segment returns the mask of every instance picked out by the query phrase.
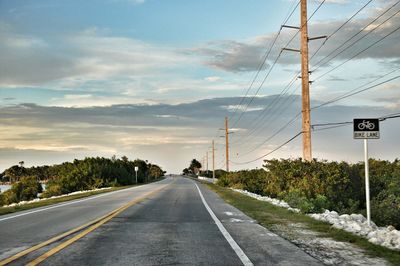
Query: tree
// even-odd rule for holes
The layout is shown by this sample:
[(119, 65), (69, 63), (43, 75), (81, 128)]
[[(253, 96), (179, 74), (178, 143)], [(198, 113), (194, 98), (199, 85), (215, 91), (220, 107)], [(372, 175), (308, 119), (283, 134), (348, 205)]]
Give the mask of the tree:
[(150, 179), (155, 179), (159, 178), (164, 175), (164, 173), (160, 167), (156, 165), (152, 165), (152, 163), (149, 168), (149, 175)]
[(15, 165), (9, 168), (4, 171), (4, 176), (7, 177), (10, 182), (17, 181), (19, 179), (21, 172), (21, 168), (17, 165)]
[(191, 163), (190, 164), (189, 168), (193, 173), (197, 175), (199, 171), (199, 170), (202, 166), (200, 162), (195, 159), (192, 159)]
[(125, 155), (121, 157), (121, 160), (126, 163), (129, 161), (128, 157), (126, 157)]

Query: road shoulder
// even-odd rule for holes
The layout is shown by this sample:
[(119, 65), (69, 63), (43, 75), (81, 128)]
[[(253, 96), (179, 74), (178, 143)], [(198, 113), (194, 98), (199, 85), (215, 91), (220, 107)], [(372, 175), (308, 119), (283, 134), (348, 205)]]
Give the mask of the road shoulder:
[(205, 199), (217, 217), (250, 259), (255, 265), (259, 265), (267, 263), (267, 265), (323, 265), (319, 261), (308, 254), (292, 243), (286, 240), (260, 225), (254, 220), (236, 208), (228, 204), (215, 193), (203, 184), (199, 185)]

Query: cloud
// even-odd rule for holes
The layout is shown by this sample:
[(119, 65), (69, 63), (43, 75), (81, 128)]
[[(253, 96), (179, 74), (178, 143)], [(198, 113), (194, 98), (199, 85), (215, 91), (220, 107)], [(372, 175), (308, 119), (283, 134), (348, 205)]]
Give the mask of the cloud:
[[(207, 43), (193, 50), (193, 53), (204, 56), (204, 63), (209, 66), (226, 71), (233, 72), (241, 72), (254, 71), (258, 70), (261, 59), (266, 51), (268, 50), (275, 37), (276, 33), (264, 35), (240, 41), (224, 40)], [(314, 63), (328, 55), (336, 48), (345, 42), (349, 39), (386, 10), (386, 9), (394, 3), (380, 2), (380, 8), (370, 8), (365, 15), (352, 20), (342, 29), (329, 39), (310, 63)], [(347, 59), (389, 33), (400, 25), (400, 15), (395, 16), (357, 43), (353, 45), (351, 44), (369, 32), (385, 20), (396, 13), (396, 10), (391, 10), (341, 48), (338, 52), (349, 46), (350, 48), (336, 57), (333, 62)], [(386, 59), (399, 60), (400, 50), (396, 36), (399, 36), (395, 34), (384, 40), (374, 47), (359, 55), (357, 59), (369, 58), (378, 59)], [(310, 37), (328, 35), (336, 31), (345, 21), (345, 19), (338, 20), (310, 21), (309, 32)], [(288, 41), (296, 33), (292, 30), (283, 30), (269, 56), (265, 68), (272, 64)], [(290, 52), (284, 52), (277, 64), (287, 65), (300, 63), (300, 57)], [(310, 41), (310, 57), (318, 49), (322, 41)], [(297, 36), (288, 48), (293, 48), (298, 49), (299, 45)], [(330, 1), (330, 3), (343, 4), (348, 1)]]
[[(133, 104), (93, 107), (68, 108), (62, 107), (49, 107), (32, 104), (24, 104), (0, 107), (1, 116), (0, 120), (1, 132), (0, 157), (3, 167), (10, 166), (22, 158), (30, 164), (42, 164), (59, 162), (87, 156), (109, 156), (116, 154), (141, 157), (164, 163), (170, 171), (180, 171), (191, 158), (195, 158), (199, 152), (206, 151), (215, 135), (216, 129), (223, 127), (223, 117), (228, 116), (232, 127), (238, 117), (239, 112), (233, 116), (233, 110), (227, 110), (226, 106), (235, 106), (241, 98), (236, 97), (208, 99), (176, 105), (162, 104), (151, 105)], [(290, 98), (284, 97), (280, 99), (279, 103), (262, 115), (261, 107), (245, 113), (232, 130), (232, 160), (241, 161), (254, 158), (258, 154), (262, 155), (288, 139), (301, 128), (299, 120), (264, 145), (259, 145), (299, 112), (301, 104), (300, 96)], [(356, 161), (356, 144), (347, 129), (343, 128), (323, 133), (314, 132), (313, 137), (316, 154), (321, 158), (343, 159), (345, 157)], [(332, 105), (312, 111), (312, 123), (350, 121), (355, 117), (365, 116), (377, 117), (400, 110), (390, 110), (385, 107)], [(390, 136), (389, 132), (396, 132), (400, 129), (398, 123), (390, 124), (390, 128), (385, 128), (385, 141), (379, 149), (385, 149), (388, 157), (398, 152), (392, 142), (397, 139), (397, 135)], [(273, 156), (297, 156), (301, 154), (301, 147), (300, 143), (293, 143)], [(260, 107), (271, 106), (276, 95), (265, 97), (256, 97), (253, 106)], [(247, 156), (243, 155), (252, 148), (261, 147)], [(397, 91), (394, 87), (386, 87), (387, 92)], [(257, 130), (248, 138), (241, 139), (251, 133), (256, 126)], [(216, 138), (218, 145), (223, 145), (220, 138)], [(343, 156), (343, 149), (351, 149)], [(176, 154), (172, 159), (170, 153)], [(217, 151), (219, 157), (223, 154)], [(342, 145), (335, 145), (339, 141)], [(41, 160), (34, 156), (40, 156)]]
[(206, 77), (205, 80), (210, 82), (214, 82), (222, 80), (221, 79), (221, 77), (215, 76), (209, 76), (211, 77)]
[(149, 76), (149, 72), (156, 75), (162, 71), (188, 63), (190, 59), (185, 55), (170, 48), (155, 46), (131, 38), (108, 36), (95, 28), (69, 35), (46, 40), (17, 34), (10, 28), (0, 26), (0, 35), (5, 36), (4, 41), (0, 43), (0, 56), (3, 62), (0, 73), (0, 86), (7, 87), (51, 85), (54, 89), (60, 86), (78, 86), (93, 81), (106, 81), (112, 78)]
[(206, 60), (206, 64), (212, 67), (229, 71), (236, 72), (253, 70), (257, 69), (262, 56), (263, 48), (260, 46), (252, 44), (241, 43), (236, 41), (220, 41), (222, 42), (210, 43), (205, 46), (192, 50), (196, 53), (205, 55), (211, 58), (207, 62)]

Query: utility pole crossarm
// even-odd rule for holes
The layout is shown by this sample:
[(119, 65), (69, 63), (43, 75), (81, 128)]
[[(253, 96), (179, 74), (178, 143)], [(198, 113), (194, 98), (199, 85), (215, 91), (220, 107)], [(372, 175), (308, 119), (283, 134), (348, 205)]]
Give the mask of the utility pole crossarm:
[(308, 41), (316, 40), (321, 39), (326, 39), (329, 37), (325, 36), (320, 36), (316, 37), (308, 38)]
[(300, 28), (301, 27), (286, 25), (281, 25), (281, 29), (284, 28), (296, 29), (299, 30)]
[(297, 49), (287, 48), (282, 48), (281, 52), (282, 51), (286, 51), (297, 52), (301, 53), (301, 50)]

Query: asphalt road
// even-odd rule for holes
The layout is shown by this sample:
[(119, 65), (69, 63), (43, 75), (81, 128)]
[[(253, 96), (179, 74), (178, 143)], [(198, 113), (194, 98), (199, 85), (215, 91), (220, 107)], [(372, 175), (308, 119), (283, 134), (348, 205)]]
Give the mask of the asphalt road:
[[(244, 265), (320, 265), (320, 263), (292, 244), (267, 230), (235, 208), (227, 204), (205, 186), (189, 179), (176, 177), (132, 189), (109, 193), (50, 209), (42, 208), (33, 213), (23, 212), (14, 215), (0, 216), (0, 260), (28, 247), (32, 246), (103, 215), (150, 191), (158, 189), (166, 184), (171, 184), (141, 202), (130, 207), (98, 228), (44, 261), (41, 265)], [(32, 254), (19, 261), (14, 262), (13, 265), (25, 264), (39, 255)], [(54, 245), (47, 248), (52, 249)]]

